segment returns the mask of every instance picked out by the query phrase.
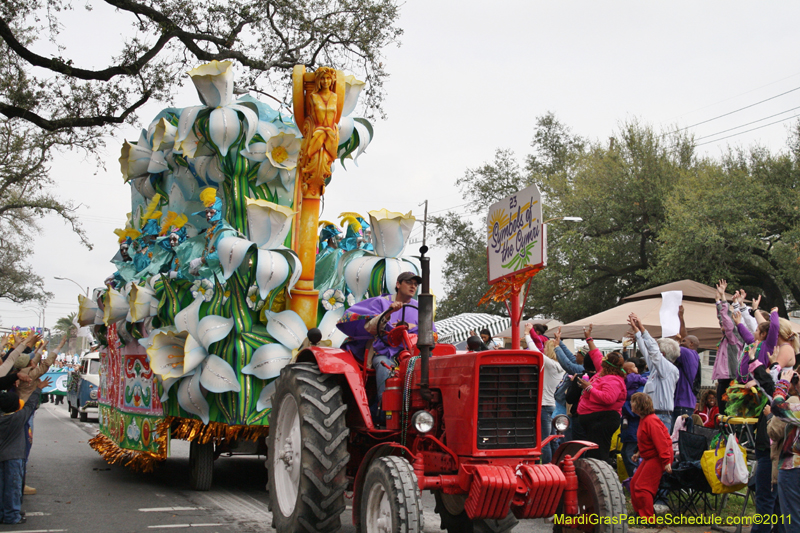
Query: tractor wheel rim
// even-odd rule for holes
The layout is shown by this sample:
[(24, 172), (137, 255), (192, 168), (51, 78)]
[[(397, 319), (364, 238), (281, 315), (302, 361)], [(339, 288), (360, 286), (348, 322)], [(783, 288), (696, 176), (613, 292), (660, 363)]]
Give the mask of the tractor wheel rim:
[(272, 476), (275, 475), (275, 488), (277, 492), (277, 500), (282, 514), (287, 517), (294, 512), (299, 491), (301, 468), (301, 454), (302, 442), (299, 413), (297, 404), (293, 396), (287, 395), (281, 401), (276, 428), (276, 434)]
[(371, 487), (367, 498), (366, 529), (366, 533), (391, 533), (392, 529), (391, 506), (387, 492), (380, 483), (376, 483)]

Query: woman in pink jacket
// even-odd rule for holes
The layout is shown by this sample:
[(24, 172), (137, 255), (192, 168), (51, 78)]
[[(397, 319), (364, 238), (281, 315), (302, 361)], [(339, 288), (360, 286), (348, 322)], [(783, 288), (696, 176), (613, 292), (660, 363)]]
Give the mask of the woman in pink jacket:
[(612, 352), (604, 358), (591, 337), (591, 326), (585, 331), (586, 341), (590, 349), (589, 355), (599, 372), (587, 380), (577, 376), (578, 384), (583, 390), (577, 409), (578, 419), (573, 436), (574, 440), (585, 440), (596, 443), (600, 448), (590, 451), (585, 455), (608, 461), (612, 436), (620, 426), (622, 406), (626, 400), (627, 392), (624, 376), (625, 372), (622, 367), (624, 360), (620, 352)]

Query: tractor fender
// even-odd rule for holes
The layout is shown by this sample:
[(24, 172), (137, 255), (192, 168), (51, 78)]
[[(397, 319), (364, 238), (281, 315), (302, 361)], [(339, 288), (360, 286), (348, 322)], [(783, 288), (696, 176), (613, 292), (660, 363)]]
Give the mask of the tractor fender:
[(349, 351), (333, 348), (311, 346), (298, 353), (295, 362), (300, 363), (304, 362), (316, 364), (322, 373), (344, 375), (348, 383), (360, 415), (367, 430), (375, 430), (369, 408), (369, 401), (367, 397), (363, 379), (363, 371), (361, 366)]
[(389, 442), (376, 445), (367, 451), (360, 464), (354, 482), (353, 490), (352, 517), (353, 525), (358, 529), (358, 525), (360, 521), (360, 502), (362, 494), (364, 481), (368, 468), (373, 461), (385, 456), (400, 456), (407, 454), (409, 462), (413, 464), (414, 454), (406, 447), (396, 443)]
[(566, 455), (571, 455), (573, 460), (578, 458), (584, 453), (589, 450), (598, 448), (598, 444), (588, 441), (574, 440), (561, 443), (554, 454), (551, 463), (557, 465), (563, 460)]

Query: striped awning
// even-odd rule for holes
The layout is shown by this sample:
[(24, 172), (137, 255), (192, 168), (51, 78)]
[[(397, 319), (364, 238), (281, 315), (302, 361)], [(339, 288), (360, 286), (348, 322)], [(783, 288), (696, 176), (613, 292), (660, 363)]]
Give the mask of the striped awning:
[(442, 343), (455, 344), (465, 341), (469, 336), (470, 329), (478, 333), (482, 329), (487, 328), (493, 337), (510, 326), (510, 318), (483, 313), (464, 313), (449, 318), (438, 321), (435, 324), (439, 337), (438, 342)]

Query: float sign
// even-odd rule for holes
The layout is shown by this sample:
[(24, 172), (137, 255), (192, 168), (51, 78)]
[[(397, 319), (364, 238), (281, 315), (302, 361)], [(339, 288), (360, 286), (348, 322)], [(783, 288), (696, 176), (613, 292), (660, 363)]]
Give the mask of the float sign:
[(542, 209), (538, 187), (534, 184), (492, 205), (487, 216), (487, 228), (488, 282), (492, 284), (504, 278), (532, 268), (541, 268), (546, 262), (546, 250), (541, 217)]

